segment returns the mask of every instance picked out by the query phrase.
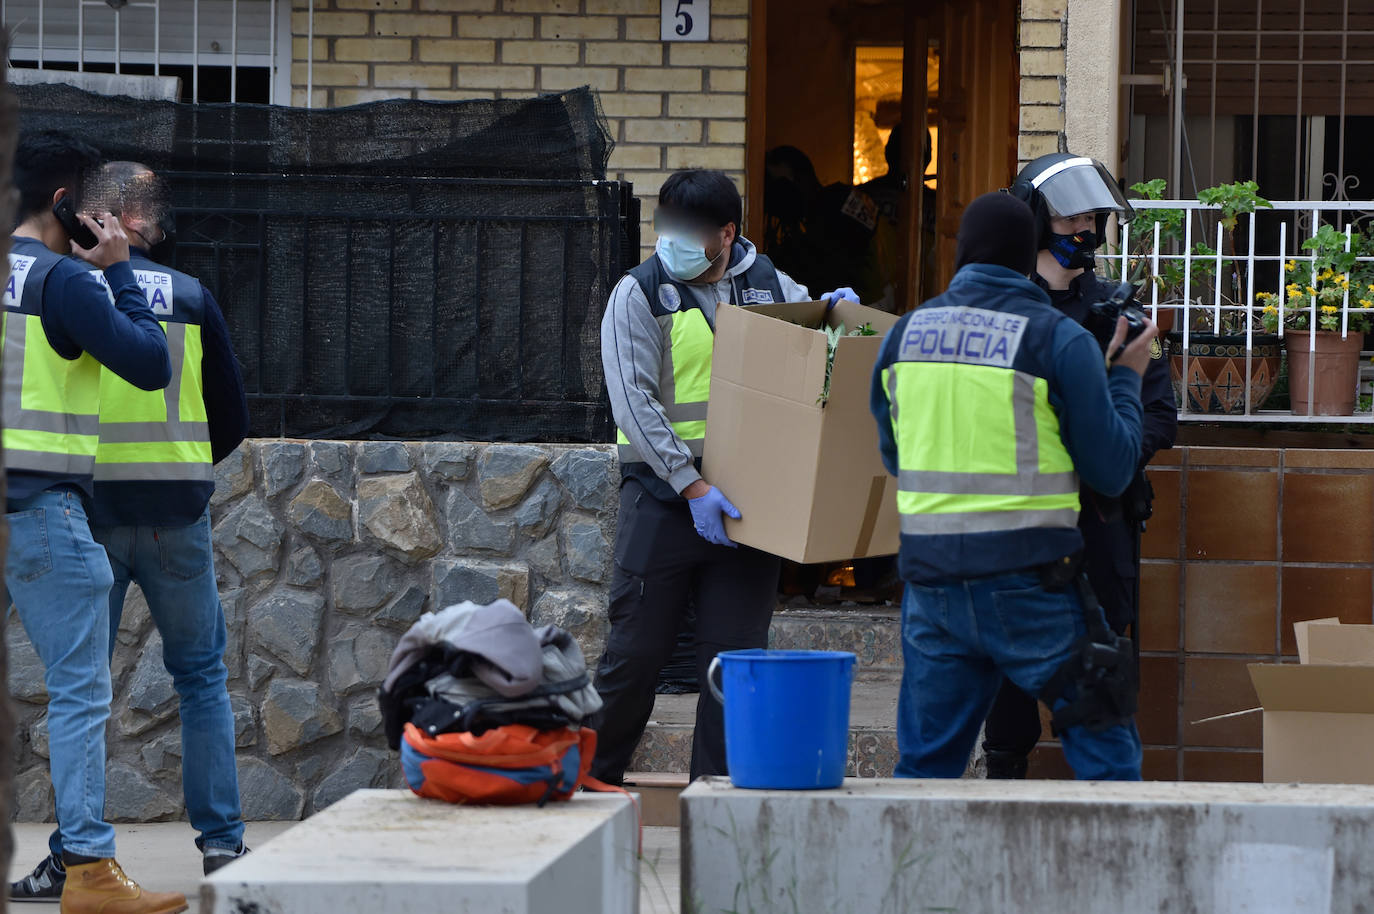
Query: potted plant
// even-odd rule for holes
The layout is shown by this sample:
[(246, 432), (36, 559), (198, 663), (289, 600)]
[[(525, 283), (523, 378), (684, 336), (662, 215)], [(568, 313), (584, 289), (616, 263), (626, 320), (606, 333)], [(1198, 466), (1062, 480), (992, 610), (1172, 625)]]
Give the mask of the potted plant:
[[(1279, 336), (1266, 331), (1253, 302), (1241, 301), (1245, 280), (1235, 246), (1235, 231), (1239, 216), (1273, 206), (1259, 194), (1255, 181), (1219, 185), (1199, 192), (1199, 202), (1218, 207), (1223, 236), (1221, 253), (1200, 242), (1193, 247), (1191, 302), (1183, 300), (1184, 264), (1172, 259), (1156, 280), (1166, 284), (1181, 305), (1191, 304), (1187, 352), (1183, 348), (1184, 334), (1178, 329), (1168, 335), (1171, 370), (1180, 398), (1186, 390), (1190, 412), (1232, 414), (1244, 412), (1248, 401), (1250, 409), (1258, 410), (1270, 395), (1278, 379), (1283, 356)], [(1138, 185), (1147, 196), (1157, 191), (1162, 199), (1163, 182)], [(1179, 240), (1183, 239), (1182, 219), (1170, 225)], [(1219, 298), (1222, 307), (1213, 306)]]
[(1287, 354), (1291, 410), (1296, 415), (1344, 416), (1354, 412), (1364, 334), (1374, 328), (1374, 266), (1357, 259), (1371, 250), (1370, 239), (1359, 233), (1352, 237), (1325, 224), (1301, 246), (1310, 256), (1286, 263), (1287, 284), (1282, 294), (1282, 310), (1278, 293), (1259, 293), (1265, 305), (1261, 316), (1267, 329), (1277, 331), (1282, 323)]

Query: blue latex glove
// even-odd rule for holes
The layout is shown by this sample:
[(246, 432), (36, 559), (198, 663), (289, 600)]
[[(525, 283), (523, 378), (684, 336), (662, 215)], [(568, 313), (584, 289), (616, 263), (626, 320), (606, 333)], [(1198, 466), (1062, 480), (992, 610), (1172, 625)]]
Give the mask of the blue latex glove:
[(839, 300), (847, 300), (857, 304), (862, 304), (855, 290), (849, 287), (842, 287), (826, 294), (820, 299), (827, 302), (827, 312), (835, 307)]
[(723, 524), (722, 513), (736, 520), (741, 517), (740, 511), (713, 485), (706, 494), (697, 498), (687, 500), (692, 514), (696, 532), (705, 539), (714, 544), (735, 548), (737, 545), (726, 535)]

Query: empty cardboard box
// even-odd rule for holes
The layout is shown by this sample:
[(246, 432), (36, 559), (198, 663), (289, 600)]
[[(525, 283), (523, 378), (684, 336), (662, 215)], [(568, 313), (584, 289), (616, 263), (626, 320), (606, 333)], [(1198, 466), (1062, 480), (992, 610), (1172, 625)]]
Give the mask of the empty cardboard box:
[(1263, 710), (1264, 781), (1282, 783), (1374, 784), (1374, 625), (1345, 625), (1334, 618), (1295, 623), (1299, 664), (1250, 664), (1249, 671)]
[[(895, 481), (881, 465), (876, 424), (869, 410), (870, 382), (884, 334), (897, 322), (897, 316), (843, 301), (828, 314), (822, 301), (742, 307), (718, 306), (703, 471), (706, 480), (717, 487), (742, 511), (740, 521), (726, 521), (726, 531), (736, 541), (797, 562), (810, 563), (895, 554), (900, 546)], [(829, 398), (824, 398), (828, 336), (816, 328), (824, 319), (831, 328), (843, 324), (847, 332), (869, 323), (878, 335), (840, 338), (832, 368)]]

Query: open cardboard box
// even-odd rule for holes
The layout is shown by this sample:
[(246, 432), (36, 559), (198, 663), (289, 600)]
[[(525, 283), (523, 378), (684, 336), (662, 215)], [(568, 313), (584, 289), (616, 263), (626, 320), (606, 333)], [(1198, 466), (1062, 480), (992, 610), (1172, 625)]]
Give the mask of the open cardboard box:
[(1299, 654), (1299, 664), (1250, 664), (1249, 671), (1263, 710), (1264, 782), (1374, 784), (1374, 625), (1347, 625), (1334, 618), (1295, 623), (1295, 633)]
[[(804, 564), (894, 554), (900, 548), (895, 481), (881, 465), (876, 425), (869, 409), (870, 382), (884, 334), (897, 322), (897, 316), (842, 300), (827, 316), (824, 302), (781, 303), (749, 307), (718, 306), (703, 471), (706, 480), (717, 487), (739, 508), (743, 518), (725, 523), (733, 540)], [(843, 322), (847, 332), (868, 323), (877, 336), (841, 338), (837, 346), (828, 401), (822, 402), (827, 358), (826, 333), (812, 329), (824, 319), (831, 328)]]

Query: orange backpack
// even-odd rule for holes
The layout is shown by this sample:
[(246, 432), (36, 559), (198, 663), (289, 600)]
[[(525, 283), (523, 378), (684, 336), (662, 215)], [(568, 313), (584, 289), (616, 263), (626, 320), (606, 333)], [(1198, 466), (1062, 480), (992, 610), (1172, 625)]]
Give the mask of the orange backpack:
[(401, 749), (403, 773), (410, 788), (419, 796), (451, 802), (501, 805), (535, 803), (541, 806), (549, 800), (566, 800), (587, 780), (596, 746), (596, 732), (590, 728), (541, 730), (528, 725), (512, 724), (491, 729), (479, 736), (468, 732), (452, 732), (430, 737), (413, 724), (406, 723)]

